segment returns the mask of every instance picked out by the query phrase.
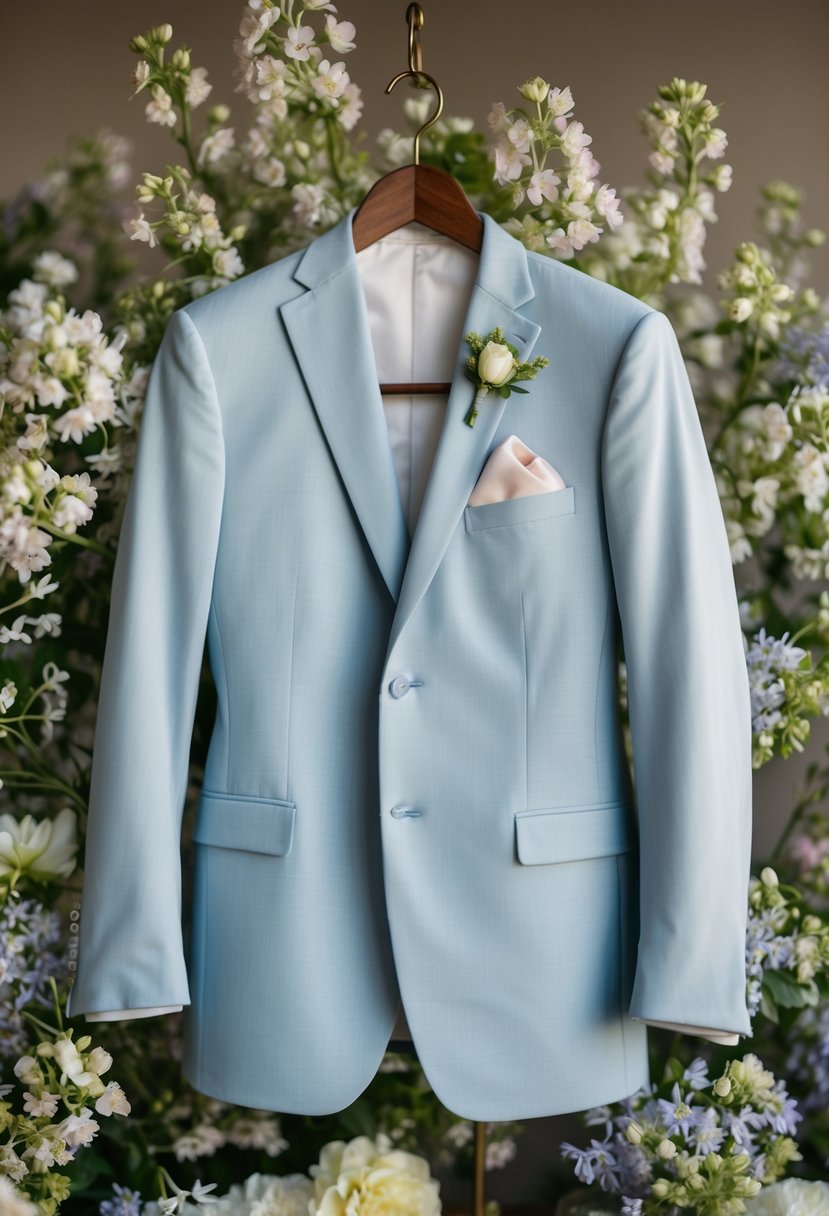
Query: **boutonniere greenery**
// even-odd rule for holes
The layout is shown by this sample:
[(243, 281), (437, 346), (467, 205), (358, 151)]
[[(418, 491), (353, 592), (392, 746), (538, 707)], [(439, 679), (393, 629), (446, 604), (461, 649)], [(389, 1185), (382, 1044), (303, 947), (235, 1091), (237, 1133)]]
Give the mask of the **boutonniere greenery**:
[(468, 426), (473, 427), (478, 413), (477, 405), (492, 391), (506, 398), (512, 393), (528, 393), (526, 389), (519, 387), (514, 381), (536, 378), (537, 372), (550, 364), (546, 356), (538, 356), (530, 362), (520, 362), (516, 347), (503, 340), (503, 327), (495, 327), (485, 338), (472, 330), (464, 337), (472, 352), (467, 358), (466, 375), (477, 387), (477, 392), (464, 420)]

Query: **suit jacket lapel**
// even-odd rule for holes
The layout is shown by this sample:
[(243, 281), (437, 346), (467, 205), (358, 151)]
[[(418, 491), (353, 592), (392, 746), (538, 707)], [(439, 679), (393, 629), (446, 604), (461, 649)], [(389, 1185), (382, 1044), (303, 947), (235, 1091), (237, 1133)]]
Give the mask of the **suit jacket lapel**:
[(293, 276), (312, 290), (281, 304), (280, 311), (319, 419), (368, 543), (397, 606), (388, 646), (390, 652), (403, 626), (430, 583), (487, 456), (508, 400), (492, 393), (481, 403), (474, 427), (468, 427), (463, 420), (476, 390), (464, 373), (469, 350), (463, 336), (472, 329), (484, 335), (497, 325), (526, 360), (542, 328), (517, 308), (534, 296), (524, 245), (504, 231), (490, 215), (479, 211), (484, 227), (477, 275), (464, 316), (443, 424), (413, 537), (410, 542), (402, 507), (379, 386), (367, 311), (350, 227), (356, 207), (303, 250)]

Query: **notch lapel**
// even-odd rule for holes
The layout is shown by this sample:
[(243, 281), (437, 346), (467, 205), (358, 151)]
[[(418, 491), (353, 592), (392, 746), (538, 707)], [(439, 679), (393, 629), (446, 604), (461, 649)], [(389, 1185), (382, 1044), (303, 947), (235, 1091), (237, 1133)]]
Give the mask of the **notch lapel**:
[(280, 305), (279, 310), (316, 412), (371, 552), (395, 602), (398, 598), (410, 540), (403, 511), (378, 381), (366, 305), (351, 237), (351, 216), (354, 210), (306, 247), (293, 276), (312, 289)]
[(315, 408), (369, 546), (397, 606), (386, 653), (390, 653), (404, 625), (430, 583), (489, 452), (490, 444), (508, 400), (492, 392), (481, 402), (474, 428), (463, 422), (476, 390), (465, 374), (468, 347), (463, 336), (472, 329), (483, 335), (499, 324), (523, 361), (528, 358), (542, 327), (517, 309), (534, 296), (525, 247), (485, 212), (478, 212), (484, 225), (477, 275), (466, 308), (454, 365), (444, 419), (414, 533), (410, 541), (403, 511), (379, 385), (367, 310), (351, 229), (355, 208), (305, 248), (293, 272), (295, 279), (312, 289), (280, 305), (279, 310)]

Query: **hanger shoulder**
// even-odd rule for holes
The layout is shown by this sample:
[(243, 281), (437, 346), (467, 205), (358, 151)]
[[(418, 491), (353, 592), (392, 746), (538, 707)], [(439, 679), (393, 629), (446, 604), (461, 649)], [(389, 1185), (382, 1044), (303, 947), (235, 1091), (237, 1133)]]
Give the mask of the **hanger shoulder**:
[(418, 164), (401, 166), (380, 178), (370, 189), (356, 211), (352, 221), (352, 235), (355, 251), (361, 250), (387, 234), (412, 221), (417, 221), (479, 253), (483, 237), (483, 222), (454, 177), (436, 166)]

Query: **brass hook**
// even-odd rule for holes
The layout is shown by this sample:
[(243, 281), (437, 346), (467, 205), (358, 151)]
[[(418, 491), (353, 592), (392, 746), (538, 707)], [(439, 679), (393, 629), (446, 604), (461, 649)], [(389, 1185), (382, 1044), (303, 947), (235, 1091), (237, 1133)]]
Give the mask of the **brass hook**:
[(430, 75), (422, 70), (422, 52), (419, 33), (425, 22), (423, 10), (419, 3), (409, 3), (406, 13), (406, 18), (408, 25), (408, 69), (395, 76), (386, 87), (385, 92), (389, 94), (401, 78), (409, 76), (423, 76), (434, 88), (437, 96), (438, 104), (436, 111), (416, 132), (414, 138), (414, 164), (419, 165), (419, 141), (422, 134), (438, 120), (443, 108), (443, 94), (436, 80)]

